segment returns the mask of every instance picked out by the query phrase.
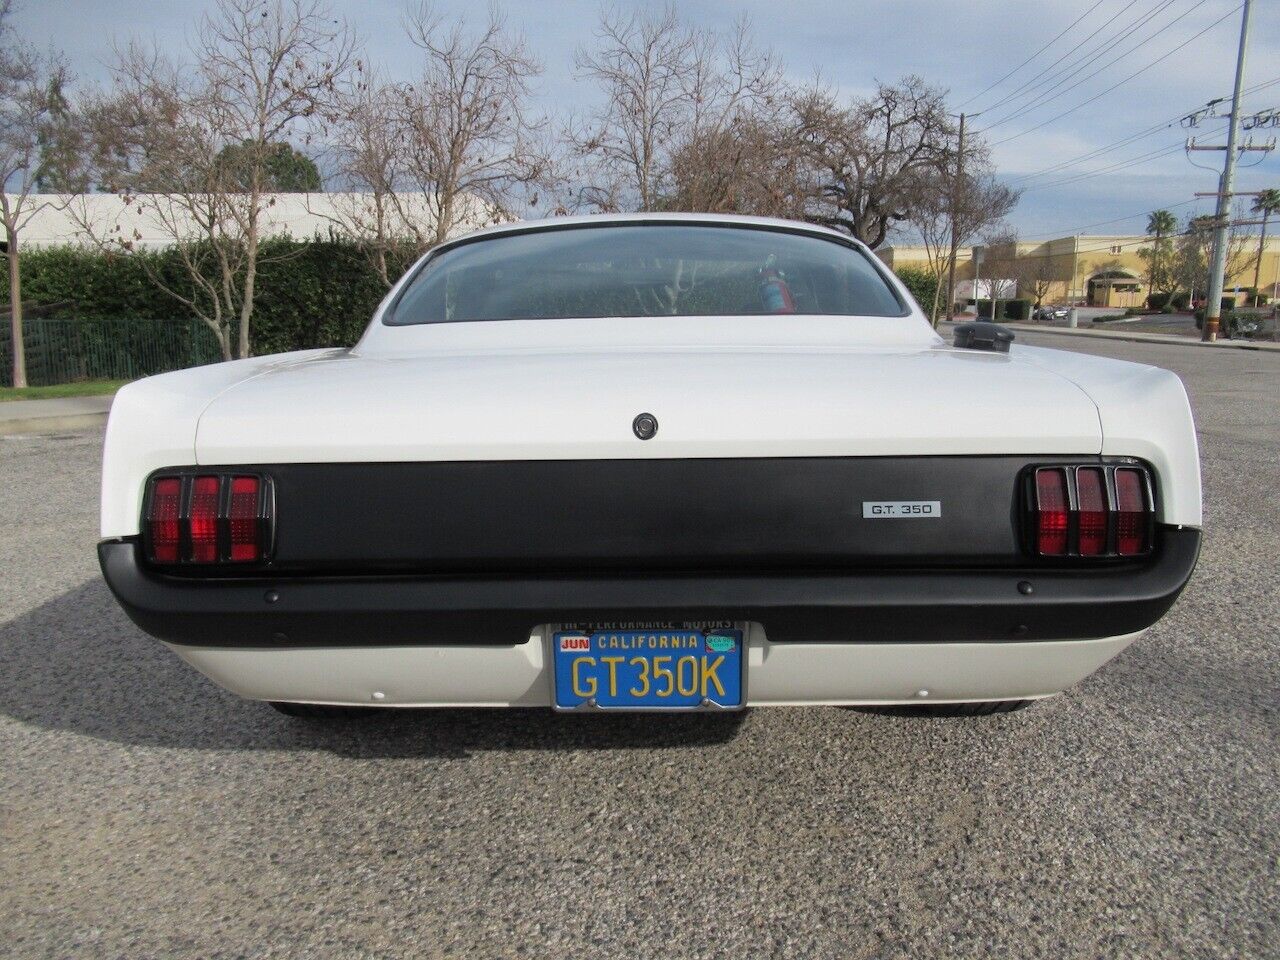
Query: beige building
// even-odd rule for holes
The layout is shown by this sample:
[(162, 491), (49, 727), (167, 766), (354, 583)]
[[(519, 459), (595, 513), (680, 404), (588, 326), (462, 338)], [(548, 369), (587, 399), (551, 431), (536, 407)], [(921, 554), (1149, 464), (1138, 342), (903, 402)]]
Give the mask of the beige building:
[[(961, 249), (957, 264), (957, 299), (989, 295), (993, 275), (999, 282), (1000, 297), (1020, 296), (1051, 304), (1062, 303), (1123, 308), (1146, 306), (1148, 264), (1138, 251), (1151, 246), (1151, 237), (1136, 235), (1110, 236), (1080, 234), (1036, 243), (1017, 243), (1016, 266), (1007, 250), (1003, 254), (980, 247)], [(1280, 298), (1280, 237), (1268, 237), (1263, 255), (1259, 283), (1261, 291), (1274, 299)], [(929, 269), (929, 257), (924, 246), (883, 246), (877, 253), (890, 268)], [(1225, 283), (1225, 295), (1253, 285), (1257, 245), (1257, 238), (1247, 238), (1241, 254), (1235, 259), (1241, 264)]]

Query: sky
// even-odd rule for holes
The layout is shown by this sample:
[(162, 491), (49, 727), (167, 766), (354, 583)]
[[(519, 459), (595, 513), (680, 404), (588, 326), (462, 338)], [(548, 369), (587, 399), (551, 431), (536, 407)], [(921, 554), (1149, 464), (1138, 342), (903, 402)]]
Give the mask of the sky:
[[(1205, 143), (1225, 143), (1225, 120), (1208, 120), (1197, 130), (1182, 129), (1176, 118), (1231, 92), (1240, 27), (1239, 0), (793, 0), (675, 0), (684, 21), (715, 31), (746, 12), (759, 42), (773, 48), (798, 83), (818, 75), (850, 97), (912, 72), (948, 90), (953, 107), (973, 114), (969, 127), (987, 139), (1000, 177), (1026, 191), (1009, 220), (1025, 240), (1084, 233), (1141, 233), (1147, 211), (1164, 206), (1180, 216), (1212, 212), (1212, 199), (1194, 200), (1194, 192), (1216, 190), (1217, 172), (1194, 167), (1180, 145), (1193, 133)], [(13, 24), (23, 38), (42, 49), (59, 49), (79, 82), (105, 83), (115, 46), (135, 35), (179, 56), (207, 5), (199, 0), (17, 0)], [(582, 111), (592, 106), (592, 88), (574, 79), (573, 51), (589, 44), (602, 6), (595, 0), (498, 0), (512, 27), (520, 28), (545, 69), (537, 87), (540, 101), (557, 112)], [(329, 0), (333, 11), (352, 25), (373, 63), (391, 78), (413, 75), (415, 52), (401, 31), (404, 0)], [(1243, 97), (1245, 115), (1280, 105), (1280, 7), (1272, 0), (1254, 0), (1245, 89), (1275, 82)], [(1280, 152), (1245, 154), (1235, 182), (1239, 192), (1280, 186)], [(446, 16), (484, 17), (482, 0), (439, 0), (435, 7)], [(1091, 159), (1045, 171), (1136, 134), (1148, 134)], [(1192, 153), (1197, 163), (1220, 168), (1223, 153)], [(1254, 131), (1254, 142), (1266, 142), (1280, 130)], [(618, 0), (621, 10), (645, 6), (644, 0)]]

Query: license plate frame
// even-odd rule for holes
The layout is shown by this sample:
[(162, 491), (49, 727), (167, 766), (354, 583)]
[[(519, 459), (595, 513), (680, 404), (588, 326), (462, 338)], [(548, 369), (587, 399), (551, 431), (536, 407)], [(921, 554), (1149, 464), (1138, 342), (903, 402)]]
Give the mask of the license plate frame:
[[(659, 623), (576, 623), (550, 624), (545, 627), (545, 647), (551, 706), (556, 712), (645, 713), (733, 712), (745, 709), (747, 702), (749, 624), (733, 622), (674, 622)], [(619, 696), (602, 695), (585, 697), (573, 694), (562, 671), (562, 665), (574, 657), (592, 653), (623, 654), (628, 661), (637, 656), (649, 658), (651, 672), (653, 658), (670, 655), (674, 660), (694, 653), (687, 647), (672, 654), (659, 647), (610, 647), (602, 649), (597, 645), (598, 637), (613, 635), (630, 639), (639, 635), (676, 635), (686, 637), (696, 631), (702, 639), (696, 651), (697, 657), (722, 655), (728, 651), (710, 649), (707, 637), (731, 638), (735, 641), (736, 673), (738, 699), (736, 703), (724, 702), (716, 695), (701, 696), (701, 663), (698, 664), (699, 689), (693, 698), (676, 691), (684, 702), (667, 704), (630, 697), (619, 703)], [(561, 650), (560, 638), (565, 636), (586, 637), (591, 641), (588, 649)], [(635, 689), (623, 685), (623, 678), (630, 680), (635, 672), (634, 664), (626, 663), (626, 673), (618, 673), (618, 687), (631, 695)], [(605, 667), (597, 664), (598, 681), (606, 678)], [(726, 686), (724, 699), (729, 700), (730, 688)]]

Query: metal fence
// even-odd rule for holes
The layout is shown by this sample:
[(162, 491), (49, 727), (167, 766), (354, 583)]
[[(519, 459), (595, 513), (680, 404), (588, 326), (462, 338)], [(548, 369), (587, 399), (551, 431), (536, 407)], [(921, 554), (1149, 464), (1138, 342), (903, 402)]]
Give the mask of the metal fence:
[[(216, 337), (206, 325), (193, 319), (48, 318), (29, 318), (24, 321), (24, 338), (28, 382), (32, 387), (90, 380), (114, 380), (129, 379), (219, 361), (221, 356)], [(7, 321), (0, 330), (0, 385), (12, 385), (11, 335)]]

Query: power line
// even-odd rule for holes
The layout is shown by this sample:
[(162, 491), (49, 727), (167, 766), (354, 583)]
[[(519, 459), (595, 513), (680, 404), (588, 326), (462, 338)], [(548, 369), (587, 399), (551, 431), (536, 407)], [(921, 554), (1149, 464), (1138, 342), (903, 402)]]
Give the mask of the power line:
[[(1010, 101), (1023, 100), (1023, 104), (1013, 107), (1005, 116), (990, 123), (990, 127), (1010, 121), (1032, 109), (1047, 97), (1051, 97), (1054, 91), (1061, 91), (1063, 82), (1075, 76), (1104, 55), (1117, 49), (1109, 34), (1094, 47), (1072, 52), (1077, 56), (1057, 69), (1049, 69), (1024, 84), (1010, 97)], [(1170, 6), (1175, 0), (1163, 0), (1155, 8), (1139, 16), (1134, 22), (1116, 26), (1113, 32), (1123, 40), (1135, 34), (1144, 26)], [(1116, 57), (1111, 61), (1091, 71), (1091, 76), (1096, 76), (1120, 58)], [(1137, 49), (1144, 41), (1140, 41), (1131, 49)]]
[[(1178, 123), (1192, 111), (1183, 111), (1176, 116), (1114, 142), (1037, 171), (1012, 178), (1009, 182), (1015, 184), (1062, 170), (1113, 151), (1134, 142), (1156, 134)], [(1257, 92), (1280, 83), (1280, 76), (1257, 84), (1244, 91), (1245, 95)]]
[[(1091, 81), (1107, 69), (1127, 58), (1165, 32), (1208, 1), (1199, 0), (1194, 5), (1153, 33), (1094, 69), (1086, 76), (1067, 86), (1061, 86), (1063, 82), (1076, 76), (1100, 57), (1112, 51), (1104, 44), (1091, 56), (1075, 65), (1075, 69), (1052, 79), (1053, 86), (1040, 94), (1036, 98), (1002, 118), (992, 121), (986, 129), (1011, 121), (1061, 97), (1082, 85)], [(1155, 16), (1161, 9), (1150, 15)]]
[[(1185, 146), (1181, 141), (1125, 160), (1118, 161), (1097, 170), (1081, 172), (1064, 178), (1046, 183), (1034, 184), (1023, 189), (1028, 190), (1043, 189), (1077, 183), (1145, 163), (1152, 160), (1182, 152)], [(1219, 130), (1213, 132), (1218, 133), (1223, 132)]]
[(1132, 80), (1198, 39), (1239, 11), (1240, 6), (1236, 6), (1226, 14), (1183, 42), (1120, 81), (1053, 117), (1018, 133), (994, 142), (989, 146), (995, 146), (1012, 141), (1044, 127), (1068, 115), (1097, 100)]
[[(1090, 34), (1081, 41), (1072, 49), (1068, 50), (1046, 68), (1044, 72), (1050, 72), (1059, 64), (1073, 54), (1079, 52), (1081, 48), (1106, 27), (1113, 24), (1121, 16), (1137, 4), (1138, 0), (1131, 0), (1109, 21), (1104, 21)], [(1024, 82), (1005, 97), (1006, 102), (1016, 98), (1030, 86), (1038, 86), (1037, 77)], [(1040, 77), (1044, 76), (1043, 72)]]
[(1107, 0), (1097, 0), (1094, 4), (1079, 17), (1052, 39), (1044, 44), (1032, 54), (1003, 76), (980, 92), (962, 103), (957, 109), (962, 109), (969, 104), (977, 100), (1015, 74), (1025, 66), (1043, 53), (1050, 47), (1079, 24)]

